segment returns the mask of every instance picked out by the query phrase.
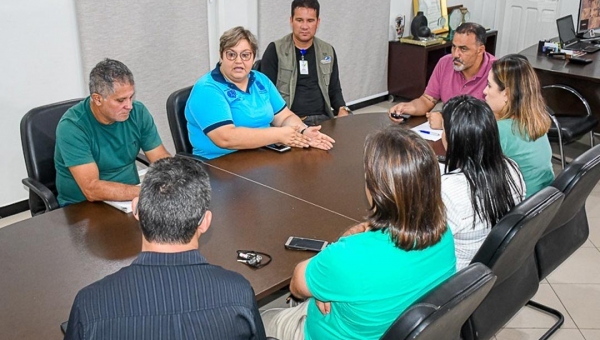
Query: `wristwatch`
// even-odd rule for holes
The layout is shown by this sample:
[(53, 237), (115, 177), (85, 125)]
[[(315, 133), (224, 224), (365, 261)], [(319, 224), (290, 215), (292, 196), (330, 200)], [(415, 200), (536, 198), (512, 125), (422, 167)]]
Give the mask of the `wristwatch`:
[(352, 114), (352, 112), (348, 106), (342, 106), (339, 108), (343, 108), (350, 114)]
[(300, 134), (303, 134), (305, 131), (309, 126), (305, 124), (304, 123), (304, 127), (301, 129)]

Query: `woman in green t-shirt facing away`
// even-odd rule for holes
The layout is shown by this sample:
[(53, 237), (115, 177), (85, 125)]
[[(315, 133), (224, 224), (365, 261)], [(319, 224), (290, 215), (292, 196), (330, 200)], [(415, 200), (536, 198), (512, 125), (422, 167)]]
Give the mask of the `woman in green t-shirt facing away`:
[(298, 264), (293, 273), (290, 290), (296, 297), (308, 299), (297, 307), (265, 311), (263, 315), (267, 335), (283, 339), (379, 339), (397, 317), (417, 299), (455, 273), (456, 262), (453, 239), (446, 222), (444, 207), (442, 202), (440, 173), (436, 157), (430, 145), (414, 132), (397, 126), (391, 126), (369, 136), (365, 144), (364, 161), (367, 197), (370, 203), (370, 211), (366, 221), (351, 228), (336, 242), (330, 245), (312, 258)]

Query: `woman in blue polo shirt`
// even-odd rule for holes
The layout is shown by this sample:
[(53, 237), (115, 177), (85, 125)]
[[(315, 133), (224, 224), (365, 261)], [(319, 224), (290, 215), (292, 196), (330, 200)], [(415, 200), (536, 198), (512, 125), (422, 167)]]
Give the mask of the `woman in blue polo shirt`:
[(257, 48), (257, 40), (250, 31), (238, 26), (227, 31), (220, 37), (220, 60), (216, 68), (199, 79), (192, 90), (185, 109), (190, 141), (193, 147), (193, 153), (208, 159), (216, 158), (240, 149), (251, 149), (277, 143), (300, 148), (313, 147), (325, 150), (331, 149), (334, 140), (328, 136), (319, 132), (320, 127), (308, 127), (289, 109), (273, 84), (266, 76), (252, 69)]

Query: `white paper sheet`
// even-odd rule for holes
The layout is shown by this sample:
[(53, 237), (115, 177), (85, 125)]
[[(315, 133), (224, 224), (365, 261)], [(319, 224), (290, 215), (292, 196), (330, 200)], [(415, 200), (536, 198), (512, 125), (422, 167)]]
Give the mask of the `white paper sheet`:
[(416, 132), (423, 138), (427, 140), (433, 141), (437, 141), (441, 139), (442, 131), (443, 130), (438, 130), (430, 128), (429, 122), (426, 122), (413, 128), (411, 129)]

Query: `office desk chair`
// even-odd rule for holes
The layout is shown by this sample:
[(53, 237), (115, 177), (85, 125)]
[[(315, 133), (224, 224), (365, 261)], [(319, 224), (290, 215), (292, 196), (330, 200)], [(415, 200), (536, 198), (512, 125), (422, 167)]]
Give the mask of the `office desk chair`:
[(252, 67), (253, 71), (254, 70), (260, 71), (261, 63), (261, 59), (256, 59)]
[[(68, 109), (84, 99), (80, 98), (33, 108), (23, 116), (20, 125), (21, 141), (28, 177), (21, 181), (29, 190), (29, 205), (32, 217), (58, 208), (57, 191), (55, 183), (56, 175), (54, 156), (56, 137), (56, 128), (61, 118)], [(139, 154), (136, 160), (145, 165), (150, 164), (144, 154)]]
[(548, 112), (552, 121), (552, 125), (548, 133), (548, 137), (551, 142), (558, 143), (559, 147), (561, 165), (564, 170), (566, 163), (563, 146), (571, 143), (581, 138), (586, 134), (589, 134), (590, 140), (590, 148), (595, 145), (593, 131), (599, 122), (597, 118), (592, 115), (591, 109), (586, 99), (578, 92), (569, 86), (556, 84), (558, 85), (545, 85), (542, 89), (544, 96), (559, 95), (569, 94), (574, 96), (582, 103), (585, 110), (585, 115), (571, 115), (558, 112), (552, 108), (548, 107)]
[(480, 263), (473, 263), (460, 271), (432, 290), (413, 304), (405, 311), (399, 317), (390, 327), (380, 340), (402, 340), (415, 339), (423, 340), (452, 339), (460, 339), (461, 326), (479, 305), (486, 296), (494, 284), (496, 277), (489, 268)]
[(59, 120), (68, 109), (83, 99), (79, 98), (43, 106), (32, 109), (22, 117), (20, 125), (21, 141), (28, 177), (21, 181), (29, 190), (29, 205), (32, 216), (59, 208), (55, 183), (56, 173), (54, 162), (54, 152), (56, 137), (56, 130)]
[[(564, 200), (559, 209), (535, 247), (536, 260), (539, 280), (543, 280), (585, 243), (589, 235), (589, 227), (585, 207), (585, 203), (589, 195), (600, 179), (600, 146), (595, 146), (571, 162), (557, 177), (551, 185), (561, 191), (564, 195)], [(565, 318), (559, 311), (530, 300), (530, 305), (555, 316), (559, 319), (542, 339), (545, 339), (559, 329)]]
[(170, 128), (176, 151), (177, 154), (186, 154), (191, 155), (193, 152), (193, 148), (189, 140), (187, 125), (187, 121), (185, 117), (185, 107), (193, 86), (189, 86), (174, 92), (168, 97), (166, 104), (167, 115)]
[(565, 196), (564, 201), (556, 215), (536, 245), (536, 256), (538, 263), (540, 280), (545, 278), (587, 240), (589, 233), (589, 227), (585, 207), (585, 203), (592, 190), (600, 180), (600, 145), (594, 147), (575, 159), (559, 174), (551, 185), (561, 191)]
[(474, 257), (471, 263), (481, 263), (489, 267), (497, 277), (495, 284), (483, 301), (462, 327), (461, 336), (466, 340), (486, 340), (492, 338), (535, 294), (539, 286), (539, 281), (534, 254), (534, 248), (537, 242), (560, 207), (564, 196), (559, 190), (553, 187), (548, 187), (543, 189), (511, 209), (492, 229), (479, 250)]

